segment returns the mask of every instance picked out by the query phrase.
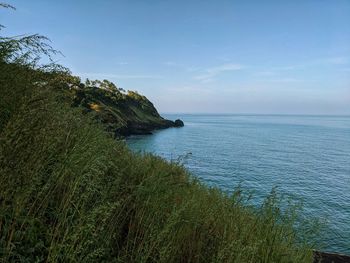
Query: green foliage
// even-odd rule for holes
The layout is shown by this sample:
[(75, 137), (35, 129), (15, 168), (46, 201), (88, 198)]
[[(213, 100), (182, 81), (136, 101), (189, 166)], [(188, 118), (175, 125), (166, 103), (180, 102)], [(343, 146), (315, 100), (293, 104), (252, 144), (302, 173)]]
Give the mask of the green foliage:
[(306, 262), (310, 259), (310, 251), (297, 246), (290, 214), (284, 214), (279, 210), (273, 194), (260, 209), (256, 210), (245, 206), (238, 191), (231, 197), (216, 189), (209, 189), (190, 177), (185, 170), (176, 164), (172, 164), (151, 155), (137, 155), (130, 153), (123, 143), (112, 140), (80, 113), (58, 103), (60, 96), (47, 89), (34, 89), (32, 95), (26, 98), (17, 114), (13, 116), (0, 136), (0, 185), (1, 201), (0, 216), (1, 234), (0, 245), (2, 249), (0, 257), (5, 261), (9, 261), (90, 262), (102, 261), (147, 262)]
[[(232, 195), (228, 195), (217, 189), (208, 188), (197, 181), (182, 167), (149, 154), (144, 155), (131, 153), (123, 142), (113, 140), (87, 115), (82, 114), (80, 108), (71, 108), (71, 94), (81, 95), (82, 99), (108, 104), (110, 91), (94, 88), (92, 84), (81, 85), (79, 78), (71, 76), (68, 71), (55, 67), (38, 67), (37, 62), (43, 50), (30, 43), (26, 52), (20, 49), (27, 41), (2, 38), (0, 48), (2, 56), (0, 62), (0, 226), (0, 262), (303, 262), (311, 262), (312, 255), (311, 250), (297, 239), (298, 229), (294, 229), (294, 209), (281, 210), (274, 192), (259, 209), (248, 206), (239, 189)], [(109, 87), (116, 93), (115, 87), (108, 82), (101, 82)], [(151, 104), (143, 102), (142, 107), (151, 108)], [(39, 44), (42, 38), (32, 40)], [(92, 95), (101, 95), (98, 101)], [(122, 99), (128, 101), (129, 97)]]
[(88, 78), (85, 83), (85, 87), (91, 88), (92, 87), (102, 89), (108, 91), (105, 93), (113, 93), (118, 94), (122, 93), (120, 91), (114, 83), (109, 81), (105, 79), (103, 81), (97, 80), (90, 81)]
[(141, 101), (146, 99), (145, 96), (140, 95), (138, 92), (134, 91), (128, 91), (127, 94), (129, 97), (139, 101)]
[[(156, 129), (169, 127), (169, 121), (162, 118), (153, 105), (145, 96), (140, 95), (136, 92), (130, 91), (126, 93), (123, 89), (119, 88), (113, 83), (106, 80), (101, 81), (97, 80), (92, 81), (87, 79), (84, 84), (71, 85), (70, 92), (66, 93), (67, 97), (72, 101), (72, 106), (82, 108), (84, 113), (88, 113), (94, 117), (97, 122), (102, 123), (106, 130), (118, 137), (120, 135), (126, 135), (131, 133), (146, 132)], [(145, 131), (141, 130), (143, 127), (147, 127)]]
[(43, 54), (47, 56), (51, 59), (51, 54), (55, 54), (59, 53), (55, 50), (47, 43), (49, 40), (48, 38), (37, 34), (32, 35), (16, 37), (0, 37), (0, 59), (8, 63), (13, 63), (26, 64), (31, 63), (36, 64), (40, 58), (41, 55)]
[[(0, 135), (0, 258), (5, 262), (150, 262), (311, 262), (311, 251), (304, 245), (298, 245), (291, 212), (286, 214), (280, 211), (273, 194), (260, 209), (253, 209), (245, 204), (239, 190), (231, 197), (216, 189), (210, 189), (195, 180), (181, 167), (174, 163), (169, 163), (155, 156), (132, 154), (122, 142), (118, 142), (109, 137), (77, 109), (65, 105), (65, 97), (60, 90), (50, 86), (38, 87), (29, 81), (22, 84), (30, 89), (8, 120)], [(2, 88), (0, 97), (10, 99)], [(16, 92), (18, 86), (12, 86)]]

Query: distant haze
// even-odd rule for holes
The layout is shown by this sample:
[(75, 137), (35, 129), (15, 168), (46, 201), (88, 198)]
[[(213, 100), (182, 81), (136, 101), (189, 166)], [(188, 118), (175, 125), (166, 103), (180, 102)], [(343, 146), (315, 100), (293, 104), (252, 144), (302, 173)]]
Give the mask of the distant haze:
[(303, 1), (153, 1), (82, 1), (12, 0), (7, 2), (16, 7), (16, 11), (0, 9), (0, 24), (7, 26), (0, 34), (9, 36), (31, 33), (39, 33), (49, 37), (54, 47), (64, 53), (65, 57), (57, 57), (58, 62), (70, 68), (74, 74), (91, 79), (108, 79), (125, 89), (136, 90), (149, 98), (160, 112), (253, 113), (297, 114), (350, 114), (350, 0), (326, 1), (307, 0)]

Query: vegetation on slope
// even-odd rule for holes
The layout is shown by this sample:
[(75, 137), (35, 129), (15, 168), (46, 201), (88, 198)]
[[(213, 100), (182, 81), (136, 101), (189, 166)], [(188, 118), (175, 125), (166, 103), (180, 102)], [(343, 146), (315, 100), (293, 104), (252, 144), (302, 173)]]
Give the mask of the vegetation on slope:
[(294, 223), (295, 215), (292, 209), (281, 210), (274, 193), (258, 208), (249, 207), (239, 190), (230, 196), (216, 189), (206, 187), (190, 176), (184, 168), (175, 163), (170, 163), (152, 155), (131, 153), (122, 142), (116, 141), (109, 135), (87, 114), (83, 114), (80, 108), (71, 108), (71, 84), (78, 80), (61, 67), (39, 67), (33, 58), (38, 53), (50, 51), (50, 46), (40, 50), (30, 48), (44, 40), (39, 36), (28, 36), (32, 44), (21, 50), (17, 47), (23, 47), (23, 39), (0, 39), (0, 229), (0, 262), (312, 262), (312, 254), (306, 245), (297, 239)]
[[(115, 137), (121, 137), (133, 134), (150, 134), (153, 130), (174, 127), (180, 127), (184, 124), (179, 120), (173, 121), (162, 118), (159, 114), (154, 106), (146, 97), (141, 95), (134, 91), (126, 91), (120, 88), (108, 80), (101, 81), (97, 80), (91, 81), (87, 79), (83, 84), (78, 77), (74, 77), (70, 75), (69, 70), (54, 64), (40, 66), (42, 71), (30, 72), (31, 75), (35, 74), (38, 81), (43, 85), (52, 80), (53, 75), (55, 75), (55, 81), (59, 80), (65, 84), (59, 87), (64, 90), (63, 94), (66, 96), (72, 106), (82, 108), (83, 112), (93, 116), (95, 120), (103, 125), (103, 127)], [(30, 64), (31, 70), (40, 60), (40, 55), (50, 56), (59, 53), (53, 49), (47, 44), (48, 39), (39, 35), (34, 35), (17, 38), (11, 38), (1, 37), (1, 46), (2, 50), (0, 55), (3, 61), (12, 62), (19, 64)], [(1, 3), (0, 7), (11, 7)]]
[(85, 112), (93, 112), (95, 119), (102, 123), (107, 130), (115, 135), (115, 137), (121, 136), (125, 136), (133, 134), (149, 134), (152, 130), (179, 126), (175, 122), (164, 119), (160, 116), (153, 104), (145, 97), (133, 91), (126, 92), (122, 89), (118, 88), (111, 82), (107, 80), (99, 81), (98, 80), (92, 81), (87, 79), (85, 83), (79, 83), (71, 86), (69, 95), (71, 96), (73, 106), (79, 106), (84, 108)]

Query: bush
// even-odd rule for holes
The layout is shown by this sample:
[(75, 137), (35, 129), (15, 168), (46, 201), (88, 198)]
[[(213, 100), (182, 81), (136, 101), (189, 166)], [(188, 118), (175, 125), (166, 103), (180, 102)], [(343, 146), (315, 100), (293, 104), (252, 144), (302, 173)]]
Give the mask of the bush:
[[(0, 248), (0, 257), (4, 261), (93, 262), (100, 261), (115, 262), (311, 262), (311, 253), (308, 248), (297, 243), (296, 232), (293, 228), (293, 213), (281, 213), (273, 194), (259, 210), (245, 205), (239, 190), (230, 197), (219, 190), (206, 187), (193, 178), (179, 165), (148, 154), (143, 155), (131, 153), (124, 144), (109, 137), (85, 116), (65, 104), (60, 93), (48, 87), (37, 88), (33, 85), (27, 85), (32, 91), (27, 93), (14, 113), (9, 115), (0, 135)], [(8, 98), (7, 94), (1, 89), (1, 98)]]
[[(43, 45), (35, 34), (33, 38), (17, 39), (0, 38), (0, 226), (0, 262), (312, 262), (311, 250), (297, 239), (298, 229), (294, 228), (294, 209), (281, 211), (276, 194), (272, 194), (259, 209), (247, 205), (239, 189), (232, 195), (228, 195), (217, 189), (207, 187), (196, 180), (181, 166), (152, 155), (131, 153), (123, 142), (114, 140), (78, 109), (71, 108), (64, 93), (74, 85), (79, 85), (79, 79), (70, 75), (68, 71), (59, 67), (37, 67), (38, 52), (46, 54), (52, 47)], [(142, 99), (141, 95), (131, 93), (136, 97)]]

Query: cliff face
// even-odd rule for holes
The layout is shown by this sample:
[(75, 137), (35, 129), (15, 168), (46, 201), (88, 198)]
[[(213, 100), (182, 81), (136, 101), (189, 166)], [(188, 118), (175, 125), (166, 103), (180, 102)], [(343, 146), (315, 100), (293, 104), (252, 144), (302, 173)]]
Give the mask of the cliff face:
[(82, 107), (84, 112), (94, 115), (95, 119), (99, 122), (102, 123), (106, 130), (112, 133), (117, 137), (121, 137), (130, 135), (151, 134), (152, 130), (174, 127), (179, 127), (183, 126), (182, 121), (178, 120), (174, 121), (168, 120), (161, 117), (154, 106), (146, 97), (131, 91), (125, 92), (115, 88), (113, 89), (107, 89), (99, 87), (90, 86), (85, 86), (71, 91), (72, 99), (72, 105), (76, 107)]

